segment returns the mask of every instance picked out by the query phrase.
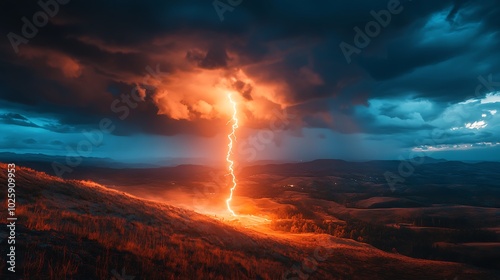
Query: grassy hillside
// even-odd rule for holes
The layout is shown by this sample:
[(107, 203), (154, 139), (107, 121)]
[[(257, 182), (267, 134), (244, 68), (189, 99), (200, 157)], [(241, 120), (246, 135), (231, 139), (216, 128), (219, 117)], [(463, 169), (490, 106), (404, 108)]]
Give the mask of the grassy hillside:
[[(299, 268), (296, 272), (312, 279), (453, 279), (499, 279), (498, 273), (454, 263), (420, 260), (383, 252), (366, 244), (322, 234), (295, 234), (249, 229), (234, 223), (226, 223), (192, 211), (142, 199), (87, 181), (65, 180), (26, 168), (17, 167), (16, 173), (17, 223), (17, 271), (15, 276), (6, 270), (6, 233), (0, 231), (1, 267), (1, 279), (111, 279), (116, 272), (122, 274), (122, 269), (137, 279), (293, 279), (290, 270), (295, 266)], [(6, 205), (6, 188), (0, 188), (1, 205)], [(0, 214), (1, 227), (6, 228), (6, 208)], [(6, 172), (0, 172), (0, 182), (7, 182)], [(0, 164), (1, 170), (6, 170), (6, 164)]]

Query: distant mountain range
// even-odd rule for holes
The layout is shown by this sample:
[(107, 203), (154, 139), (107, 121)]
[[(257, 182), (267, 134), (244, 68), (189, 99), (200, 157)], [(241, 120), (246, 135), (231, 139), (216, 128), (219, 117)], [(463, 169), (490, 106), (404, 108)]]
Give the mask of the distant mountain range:
[[(187, 164), (208, 165), (213, 165), (213, 161), (205, 158), (175, 158), (173, 157), (157, 158), (146, 160), (139, 160), (135, 163), (131, 162), (127, 163), (114, 160), (110, 158), (96, 157), (82, 157), (82, 162), (79, 166), (109, 167), (112, 168), (148, 168), (157, 167), (174, 166)], [(64, 163), (66, 160), (66, 156), (54, 155), (48, 155), (37, 153), (31, 153), (21, 154), (9, 152), (0, 152), (0, 161), (6, 162), (6, 161), (29, 162), (57, 162)], [(242, 165), (256, 165), (271, 164), (290, 163), (294, 161), (274, 160), (260, 160), (247, 163)]]
[[(492, 184), (491, 178), (497, 178), (500, 162), (472, 162), (452, 161), (427, 157), (423, 158), (415, 158), (411, 161), (403, 162), (396, 160), (378, 160), (362, 162), (351, 162), (335, 159), (321, 159), (305, 162), (290, 162), (286, 163), (275, 161), (260, 161), (241, 166), (237, 171), (241, 176), (245, 177), (269, 174), (294, 177), (299, 176), (311, 177), (334, 176), (346, 176), (364, 178), (375, 182), (387, 184), (385, 175), (389, 172), (397, 176), (401, 176), (400, 171), (402, 164), (410, 164), (414, 169), (410, 177), (403, 180), (406, 184), (419, 184), (426, 183), (420, 178), (425, 178), (432, 174), (434, 180), (444, 180), (448, 183), (459, 183), (472, 180), (477, 184)], [(139, 178), (145, 182), (160, 182), (164, 180), (181, 181), (189, 182), (196, 178), (202, 181), (211, 176), (212, 172), (225, 173), (225, 165), (213, 166), (208, 165), (202, 160), (198, 161), (186, 159), (165, 159), (162, 164), (157, 162), (149, 164), (130, 164), (118, 162), (108, 158), (99, 158), (89, 157), (83, 159), (80, 165), (73, 168), (61, 177), (79, 179), (93, 178), (104, 184), (104, 179), (111, 179), (117, 183), (133, 182)], [(28, 167), (54, 175), (58, 175), (51, 164), (55, 161), (64, 164), (66, 161), (65, 157), (33, 154), (0, 153), (0, 162), (13, 162), (20, 166)]]
[[(203, 158), (157, 158), (150, 160), (150, 162), (129, 162), (123, 162), (111, 159), (112, 158), (88, 157), (81, 157), (82, 162), (77, 166), (117, 168), (150, 168), (181, 165), (186, 164), (191, 164), (210, 165), (210, 161)], [(0, 161), (5, 162), (11, 161), (19, 163), (27, 163), (26, 166), (30, 166), (35, 165), (35, 166), (46, 165), (46, 163), (58, 162), (64, 165), (67, 160), (65, 156), (38, 154), (20, 154), (9, 152), (2, 152), (0, 155)]]
[[(115, 168), (149, 168), (175, 166), (189, 164), (213, 166), (213, 162), (208, 159), (202, 158), (158, 158), (152, 159), (147, 163), (145, 159), (140, 162), (121, 162), (110, 158), (94, 157), (82, 157), (82, 162), (78, 165), (81, 166)], [(64, 164), (66, 161), (66, 156), (38, 154), (33, 153), (21, 154), (9, 152), (0, 152), (0, 161), (5, 162), (13, 161), (14, 162), (23, 163), (27, 166), (33, 166), (46, 165), (46, 163), (58, 162)], [(333, 163), (341, 164), (349, 162), (344, 160), (336, 159), (318, 159), (311, 161), (304, 162), (277, 160), (260, 160), (242, 164), (242, 166), (284, 164), (295, 164), (310, 168), (314, 168), (314, 166), (323, 166)], [(448, 161), (444, 159), (437, 159), (430, 157), (419, 157), (412, 159), (415, 162), (421, 162), (424, 164), (430, 164), (444, 162)], [(398, 160), (373, 160), (369, 161), (362, 161), (350, 162), (356, 164), (398, 162)], [(461, 161), (468, 163), (476, 163), (481, 161)]]

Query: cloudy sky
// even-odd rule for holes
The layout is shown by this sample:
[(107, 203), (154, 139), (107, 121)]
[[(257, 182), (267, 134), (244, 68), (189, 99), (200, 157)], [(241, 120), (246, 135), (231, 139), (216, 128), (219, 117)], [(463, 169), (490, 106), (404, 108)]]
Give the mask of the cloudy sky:
[(223, 161), (231, 124), (232, 108), (229, 96), (235, 101), (239, 123), (235, 156), (241, 161), (264, 160), (309, 160), (317, 158), (339, 158), (349, 160), (394, 159), (424, 155), (440, 158), (466, 160), (498, 160), (500, 155), (500, 7), (495, 0), (473, 1), (399, 1), (394, 0), (352, 1), (252, 1), (248, 0), (192, 1), (40, 1), (46, 5), (11, 0), (1, 2), (0, 86), (0, 152), (32, 153), (105, 157), (127, 162), (146, 162), (160, 158), (187, 158)]

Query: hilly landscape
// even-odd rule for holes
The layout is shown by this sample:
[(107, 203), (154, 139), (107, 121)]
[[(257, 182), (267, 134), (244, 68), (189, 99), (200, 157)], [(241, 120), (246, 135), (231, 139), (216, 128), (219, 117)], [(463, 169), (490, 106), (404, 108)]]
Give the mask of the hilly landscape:
[(273, 0), (136, 1), (0, 0), (2, 39), (0, 43), (0, 233), (0, 280), (422, 280), (500, 280), (500, 1), (447, 0), (295, 1)]

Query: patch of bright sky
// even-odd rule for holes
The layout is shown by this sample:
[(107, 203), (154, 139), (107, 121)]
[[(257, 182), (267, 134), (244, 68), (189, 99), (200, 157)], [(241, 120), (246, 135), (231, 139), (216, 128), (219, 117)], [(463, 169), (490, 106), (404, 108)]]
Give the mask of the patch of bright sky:
[(471, 129), (480, 129), (484, 128), (488, 125), (485, 121), (481, 120), (482, 121), (476, 121), (472, 123), (466, 123), (465, 126), (466, 128)]
[(481, 104), (495, 103), (500, 102), (500, 92), (496, 92), (494, 93), (490, 93), (486, 94), (485, 98), (481, 99)]
[(430, 151), (430, 152), (435, 151), (444, 151), (463, 150), (467, 150), (476, 148), (493, 147), (500, 146), (500, 142), (477, 142), (479, 143), (467, 144), (445, 144), (435, 145), (431, 146), (431, 145), (420, 146), (412, 148), (413, 151), (417, 151), (421, 152)]
[[(500, 93), (489, 93), (484, 98), (472, 99), (461, 102), (449, 104), (438, 104), (433, 101), (420, 98), (416, 99), (409, 97), (405, 99), (370, 99), (368, 107), (359, 106), (356, 111), (360, 119), (372, 119), (375, 127), (385, 127), (389, 130), (405, 124), (407, 128), (414, 128), (409, 136), (401, 135), (396, 138), (402, 141), (410, 142), (410, 146), (415, 151), (455, 151), (459, 153), (468, 149), (489, 149), (498, 145), (496, 140), (500, 140), (500, 132), (498, 128), (500, 121), (495, 115), (500, 106)], [(416, 138), (422, 141), (432, 139), (430, 135), (433, 130), (449, 131), (444, 138), (434, 145), (414, 147)], [(387, 137), (373, 135), (382, 140)]]
[[(468, 99), (462, 102), (458, 103), (459, 104), (467, 104), (471, 103), (480, 102), (481, 104), (496, 103), (500, 102), (500, 92), (490, 92), (492, 93), (487, 93), (484, 98), (478, 98), (480, 99), (474, 98)], [(495, 112), (496, 114), (496, 110), (494, 110)]]

